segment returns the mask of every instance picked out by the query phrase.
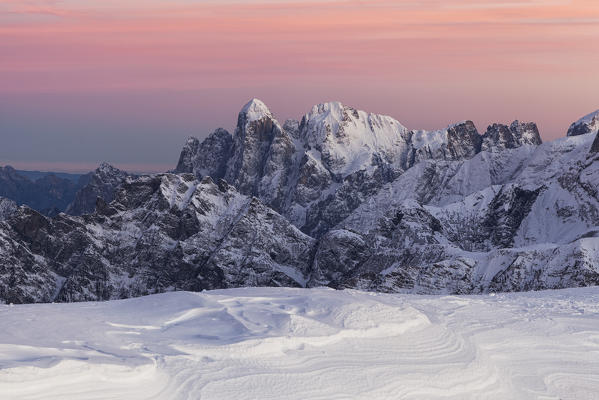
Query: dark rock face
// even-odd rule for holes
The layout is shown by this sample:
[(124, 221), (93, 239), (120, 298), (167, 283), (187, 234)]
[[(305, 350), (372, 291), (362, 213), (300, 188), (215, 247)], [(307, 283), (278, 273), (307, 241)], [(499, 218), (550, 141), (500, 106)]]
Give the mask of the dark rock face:
[(257, 196), (276, 210), (282, 210), (285, 202), (287, 184), (290, 174), (289, 170), (294, 164), (295, 145), (288, 133), (284, 131), (263, 103), (259, 100), (255, 99), (246, 104), (239, 114), (231, 152), (231, 157), (228, 163), (225, 179), (237, 187), (240, 192), (249, 195)]
[(336, 191), (332, 194), (321, 200), (307, 210), (305, 223), (302, 228), (305, 231), (316, 237), (320, 237), (334, 226), (345, 218), (363, 202), (376, 193), (379, 188), (386, 182), (390, 182), (393, 178), (383, 175), (384, 168), (379, 168), (371, 175), (362, 170), (354, 173), (346, 177)]
[(481, 150), (482, 139), (472, 121), (465, 121), (465, 122), (452, 126), (447, 131), (447, 148), (450, 155), (450, 159), (458, 159), (471, 158)]
[(179, 161), (175, 170), (176, 173), (193, 173), (198, 177), (209, 176), (215, 179), (220, 179), (224, 177), (226, 173), (226, 168), (231, 150), (233, 139), (230, 133), (223, 129), (217, 129), (202, 142), (195, 138), (189, 138), (181, 153)]
[(106, 163), (102, 163), (96, 170), (87, 177), (88, 183), (77, 192), (74, 199), (65, 210), (66, 213), (72, 215), (80, 215), (93, 212), (95, 208), (97, 199), (100, 198), (106, 202), (112, 201), (116, 190), (129, 174), (116, 168)]
[(599, 153), (599, 133), (597, 133), (594, 140), (590, 150), (590, 153)]
[(537, 126), (534, 122), (519, 122), (517, 119), (510, 124), (510, 130), (513, 136), (517, 142), (521, 145), (525, 144), (532, 145), (538, 145), (542, 144), (542, 140), (539, 133)]
[(521, 123), (517, 120), (508, 126), (501, 124), (493, 124), (488, 127), (486, 132), (482, 138), (482, 150), (502, 149), (519, 147), (523, 145), (540, 145), (542, 142), (536, 124), (531, 122), (525, 123)]
[(332, 230), (321, 238), (315, 258), (311, 279), (309, 283), (311, 286), (326, 285), (336, 287), (349, 275), (350, 275), (370, 256), (371, 252), (364, 238), (359, 234), (344, 230)]
[(537, 198), (542, 188), (538, 188), (535, 190), (527, 190), (516, 187), (505, 187), (494, 198), (489, 206), (489, 212), (482, 223), (481, 231), (488, 234), (493, 245), (500, 248), (513, 247), (514, 243), (514, 238), (522, 222), (526, 217)]

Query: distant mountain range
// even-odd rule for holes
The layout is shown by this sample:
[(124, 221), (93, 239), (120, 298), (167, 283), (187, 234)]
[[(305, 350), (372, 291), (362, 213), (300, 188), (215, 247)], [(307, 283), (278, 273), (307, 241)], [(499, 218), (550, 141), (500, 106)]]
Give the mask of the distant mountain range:
[[(335, 102), (316, 105), (299, 121), (279, 123), (263, 102), (253, 99), (241, 109), (234, 134), (220, 128), (203, 140), (189, 138), (173, 172), (135, 177), (105, 164), (74, 182), (70, 177), (46, 176), (33, 181), (7, 168), (5, 196), (55, 217), (49, 217), (5, 199), (0, 204), (0, 299), (8, 302), (75, 301), (120, 298), (173, 290), (197, 290), (244, 286), (326, 286), (390, 292), (433, 293), (479, 293), (599, 285), (599, 110), (573, 123), (564, 138), (543, 144), (535, 123), (492, 124), (481, 135), (470, 120), (435, 131), (409, 130), (391, 117), (367, 113)], [(40, 188), (38, 199), (27, 200), (33, 187)], [(50, 206), (65, 213), (47, 212)]]
[(87, 184), (92, 174), (80, 175), (33, 171), (22, 171), (16, 170), (10, 166), (0, 167), (0, 196), (13, 200), (20, 205), (24, 204), (46, 215), (55, 215), (62, 211), (64, 211), (73, 200), (77, 191)]
[(28, 171), (16, 170), (10, 166), (0, 167), (0, 196), (13, 201), (18, 205), (25, 205), (47, 216), (55, 216), (62, 212), (72, 215), (79, 215), (94, 212), (96, 200), (99, 197), (110, 202), (114, 196), (114, 190), (128, 174), (106, 163), (102, 163), (96, 170), (85, 174), (75, 174), (55, 172)]

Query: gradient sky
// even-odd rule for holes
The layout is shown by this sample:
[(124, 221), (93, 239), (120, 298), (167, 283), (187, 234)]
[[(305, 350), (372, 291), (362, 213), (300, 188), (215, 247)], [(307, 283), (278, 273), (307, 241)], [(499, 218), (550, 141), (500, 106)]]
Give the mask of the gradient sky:
[(314, 104), (335, 99), (367, 111), (391, 115), (409, 128), (436, 129), (464, 119), (472, 119), (483, 133), (489, 122), (509, 122), (515, 119), (537, 122), (544, 141), (563, 136), (570, 122), (599, 108), (599, 0), (379, 0), (279, 1), (103, 0), (0, 0), (0, 164), (9, 163), (17, 168), (69, 171), (88, 171), (104, 160), (133, 171), (158, 171), (173, 168), (186, 136), (204, 137), (216, 127), (233, 128), (240, 107), (253, 96), (262, 99), (280, 120), (300, 117)]

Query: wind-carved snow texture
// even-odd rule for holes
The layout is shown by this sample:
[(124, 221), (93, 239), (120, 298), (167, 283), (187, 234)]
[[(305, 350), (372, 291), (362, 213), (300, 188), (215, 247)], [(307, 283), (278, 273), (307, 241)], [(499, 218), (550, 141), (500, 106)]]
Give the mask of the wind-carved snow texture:
[[(82, 196), (89, 212), (92, 197), (95, 211), (76, 217), (63, 214), (49, 219), (26, 207), (11, 208), (0, 217), (0, 300), (7, 302), (74, 301), (122, 298), (175, 290), (198, 290), (248, 286), (326, 286), (388, 292), (431, 293), (483, 293), (599, 285), (599, 140), (593, 131), (542, 144), (536, 124), (516, 121), (509, 125), (493, 124), (481, 136), (471, 121), (461, 122), (436, 131), (409, 130), (393, 118), (359, 111), (336, 102), (315, 105), (300, 121), (288, 120), (282, 126), (262, 102), (255, 98), (242, 108), (234, 134), (219, 128), (202, 142), (190, 137), (183, 149), (175, 173), (133, 177), (104, 164), (88, 187), (91, 196)], [(593, 125), (594, 116), (580, 120)]]
[(335, 399), (594, 399), (599, 391), (599, 289), (595, 287), (553, 291), (475, 296), (430, 296), (394, 295), (325, 289), (245, 288), (198, 293), (176, 292), (126, 300), (94, 303), (0, 306), (0, 397), (14, 400), (129, 399)]

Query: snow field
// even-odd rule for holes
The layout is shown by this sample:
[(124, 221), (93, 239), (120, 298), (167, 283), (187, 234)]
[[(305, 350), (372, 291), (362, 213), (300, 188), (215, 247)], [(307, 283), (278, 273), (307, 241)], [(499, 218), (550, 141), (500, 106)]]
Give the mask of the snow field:
[(255, 288), (232, 289), (198, 293), (176, 292), (133, 299), (94, 303), (48, 304), (0, 306), (0, 399), (431, 399), (596, 399), (599, 392), (599, 287), (542, 292), (475, 296), (432, 296), (394, 295), (323, 289)]

